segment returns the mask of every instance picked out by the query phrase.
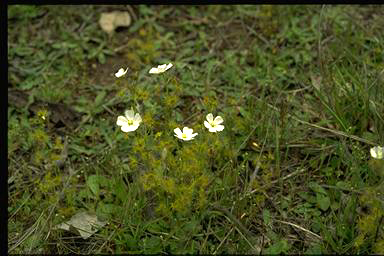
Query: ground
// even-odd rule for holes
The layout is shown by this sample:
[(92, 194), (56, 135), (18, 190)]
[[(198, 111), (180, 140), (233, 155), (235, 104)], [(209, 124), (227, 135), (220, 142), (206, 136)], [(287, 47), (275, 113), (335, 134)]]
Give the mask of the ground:
[[(332, 253), (361, 254), (384, 254), (384, 185), (384, 160), (370, 156), (371, 147), (384, 145), (384, 33), (383, 6), (274, 5), (134, 6), (59, 6), (9, 5), (8, 10), (8, 253), (170, 253), (325, 254)], [(107, 33), (98, 25), (101, 14), (114, 11), (128, 12), (132, 24)], [(136, 131), (123, 133), (115, 121), (128, 109), (133, 109), (143, 119)], [(224, 118), (224, 131), (211, 133), (202, 125), (208, 113)], [(174, 137), (174, 128), (190, 127), (199, 134), (192, 140), (184, 141)], [(148, 74), (149, 69), (165, 63), (172, 63), (174, 67), (161, 74)], [(86, 237), (83, 231), (96, 218), (99, 224)], [(120, 78), (114, 77), (119, 68), (128, 68), (127, 74)], [(72, 225), (69, 230), (62, 230), (66, 222)]]

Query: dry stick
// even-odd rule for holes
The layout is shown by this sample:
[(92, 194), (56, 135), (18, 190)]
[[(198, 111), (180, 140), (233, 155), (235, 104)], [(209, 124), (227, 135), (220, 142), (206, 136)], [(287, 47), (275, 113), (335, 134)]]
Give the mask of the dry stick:
[(251, 33), (252, 34), (254, 35), (266, 45), (269, 45), (267, 46), (271, 45), (271, 43), (259, 33), (256, 32), (252, 27), (246, 26), (246, 27)]
[[(60, 243), (60, 246), (64, 247), (66, 249), (71, 252), (75, 254), (79, 254), (79, 252), (74, 250), (71, 248), (65, 245), (64, 241), (63, 243)], [(76, 238), (78, 237), (71, 237), (71, 239)], [(63, 240), (65, 239), (61, 238), (59, 239)]]
[[(246, 195), (246, 196), (250, 196), (249, 195), (254, 193), (267, 186), (275, 183), (279, 182), (280, 179), (278, 179), (273, 181), (272, 181), (269, 183), (259, 188), (253, 190), (247, 194)], [(300, 173), (304, 172), (306, 170), (303, 168), (301, 169), (299, 169), (294, 172), (291, 173), (282, 178), (282, 180), (285, 180), (291, 177)]]
[(232, 227), (231, 229), (220, 243), (213, 253), (213, 255), (215, 255), (219, 249), (224, 243), (225, 241), (232, 232), (234, 228)]
[(129, 46), (129, 44), (123, 44), (123, 45), (118, 47), (112, 50), (116, 53), (118, 53), (119, 52), (125, 48)]
[[(236, 228), (236, 229), (239, 233), (246, 241), (250, 246), (256, 253), (257, 254), (259, 254), (261, 252), (261, 248), (255, 245), (252, 245), (251, 243), (237, 227)], [(254, 247), (256, 246), (257, 248)]]
[(8, 218), (8, 221), (13, 218), (16, 214), (24, 205), (29, 199), (30, 198), (32, 194), (29, 194), (27, 197), (22, 203), (15, 211), (12, 215), (12, 216)]
[(181, 239), (169, 233), (156, 231), (151, 230), (147, 230), (148, 233), (157, 234), (163, 235), (167, 236), (176, 240), (180, 240)]
[(106, 244), (106, 243), (110, 241), (113, 235), (116, 233), (117, 229), (118, 228), (116, 228), (103, 244), (102, 244), (96, 254), (100, 254), (102, 249)]
[(375, 234), (374, 242), (376, 243), (379, 232), (379, 227), (382, 227), (383, 219), (384, 221), (384, 216), (382, 216), (379, 222), (379, 226), (378, 224)]
[(197, 112), (193, 114), (188, 117), (182, 122), (183, 124), (183, 125), (187, 123), (187, 121), (188, 121), (193, 118), (197, 115), (201, 113)]
[(260, 247), (256, 245), (252, 245), (249, 241), (242, 233), (242, 232), (246, 234), (246, 235), (254, 240), (254, 234), (245, 227), (235, 216), (226, 209), (214, 204), (213, 207), (215, 209), (221, 213), (231, 221), (237, 227), (235, 227), (239, 232), (245, 239), (249, 244), (255, 251), (260, 252), (261, 250), (261, 248)]
[(86, 122), (88, 122), (91, 117), (90, 115), (87, 115), (80, 123), (76, 129), (75, 128), (74, 133), (78, 133), (77, 132)]
[(205, 238), (202, 243), (200, 247), (199, 253), (201, 253), (202, 249), (205, 248), (205, 245), (208, 239), (208, 236), (212, 233), (214, 232), (210, 232), (208, 229), (210, 229), (210, 227), (212, 218), (213, 217), (209, 218), (208, 227), (207, 226), (207, 232), (204, 232), (203, 237), (205, 234)]
[(217, 207), (215, 207), (219, 210), (223, 211), (224, 215), (225, 218), (234, 224), (235, 224), (235, 228), (238, 232), (244, 239), (254, 251), (258, 254), (261, 252), (261, 248), (256, 245), (252, 245), (252, 244), (243, 233), (243, 232), (246, 233), (255, 243), (255, 240), (252, 233), (242, 225), (242, 223), (235, 218), (229, 211), (223, 208)]
[[(232, 232), (234, 229), (234, 227), (231, 228), (231, 229), (220, 243), (219, 245), (215, 250), (213, 254), (214, 255), (216, 254), (219, 249), (224, 243), (225, 241)], [(244, 214), (239, 218), (241, 219), (243, 218)]]
[(281, 223), (290, 225), (301, 230), (306, 232), (312, 235), (321, 240), (322, 240), (322, 237), (302, 227), (296, 224), (284, 221), (276, 220), (276, 221)]
[(101, 106), (108, 112), (114, 116), (118, 115), (114, 112), (104, 104)]
[(316, 125), (299, 119), (296, 117), (292, 115), (290, 115), (290, 117), (303, 124), (316, 128), (326, 131), (330, 132), (337, 135), (342, 136), (356, 140), (364, 143), (372, 145), (376, 145), (376, 144), (372, 142), (354, 135), (349, 135), (341, 131), (334, 130)]
[(28, 229), (20, 239), (8, 250), (8, 254), (9, 253), (19, 246), (22, 243), (31, 235), (33, 234), (33, 233), (36, 229), (40, 222), (40, 218), (43, 216), (44, 212), (44, 210), (39, 217), (33, 225), (29, 228)]
[(362, 193), (364, 192), (355, 190), (344, 188), (339, 187), (330, 185), (321, 185), (322, 187), (327, 188), (336, 189), (344, 191), (351, 192), (359, 194), (364, 194)]
[[(384, 122), (384, 119), (381, 115), (377, 110), (376, 103), (374, 101), (370, 100), (369, 101), (374, 107), (374, 109), (378, 117)], [(384, 72), (384, 68), (381, 72), (382, 74)], [(377, 77), (376, 80), (378, 79)]]
[(137, 17), (133, 9), (130, 5), (126, 5), (126, 9), (127, 9), (132, 18), (133, 22), (136, 22), (137, 21)]

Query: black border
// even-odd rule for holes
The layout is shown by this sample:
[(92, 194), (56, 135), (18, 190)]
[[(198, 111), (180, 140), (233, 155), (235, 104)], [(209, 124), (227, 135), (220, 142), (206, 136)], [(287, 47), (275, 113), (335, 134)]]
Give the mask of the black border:
[(0, 183), (1, 192), (0, 190), (1, 206), (1, 213), (0, 217), (1, 221), (0, 226), (1, 226), (0, 241), (0, 255), (7, 255), (8, 249), (8, 154), (7, 156), (8, 148), (7, 126), (8, 94), (8, 62), (7, 58), (8, 54), (8, 48), (7, 43), (8, 39), (7, 32), (7, 6), (5, 1), (1, 3), (0, 26), (1, 38), (1, 62), (2, 66), (0, 70), (1, 70), (1, 76), (4, 82), (1, 87), (3, 91), (1, 94), (1, 105), (0, 109), (1, 113), (1, 149), (1, 157), (0, 161), (1, 165), (6, 166), (6, 170), (1, 170), (0, 180), (1, 184)]

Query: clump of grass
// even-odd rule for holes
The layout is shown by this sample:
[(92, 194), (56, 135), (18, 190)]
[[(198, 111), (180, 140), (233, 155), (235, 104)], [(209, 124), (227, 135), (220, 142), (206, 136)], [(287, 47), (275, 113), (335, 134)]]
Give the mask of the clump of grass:
[[(180, 97), (183, 93), (183, 89), (176, 79), (166, 73), (154, 78), (154, 84), (159, 84), (155, 88), (129, 79), (125, 82), (130, 85), (131, 100), (126, 103), (148, 111), (143, 113), (143, 129), (136, 134), (129, 136), (130, 142), (132, 146), (132, 150), (135, 154), (132, 160), (131, 171), (140, 174), (140, 181), (144, 190), (155, 195), (155, 211), (168, 219), (174, 214), (189, 216), (195, 211), (206, 207), (207, 199), (207, 187), (211, 179), (213, 163), (225, 157), (217, 153), (222, 153), (225, 146), (218, 141), (218, 134), (207, 134), (202, 125), (204, 115), (200, 115), (200, 125), (193, 127), (200, 132), (198, 139), (182, 143), (177, 141), (171, 132), (176, 126), (176, 121), (175, 111), (180, 103)], [(152, 112), (154, 108), (148, 107), (156, 105), (156, 112)], [(136, 162), (140, 159), (140, 165)]]

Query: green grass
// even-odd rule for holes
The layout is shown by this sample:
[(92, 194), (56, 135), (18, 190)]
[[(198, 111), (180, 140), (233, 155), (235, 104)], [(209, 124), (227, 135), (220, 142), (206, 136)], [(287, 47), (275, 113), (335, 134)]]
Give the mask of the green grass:
[[(179, 6), (26, 6), (10, 5), (8, 12), (8, 253), (216, 253), (311, 254), (384, 254), (384, 160), (373, 159), (369, 154), (370, 147), (384, 144), (384, 23), (382, 6), (249, 6), (245, 5)], [(93, 213), (109, 223), (85, 241), (79, 234), (54, 228), (82, 210)], [(132, 17), (131, 27), (119, 29), (111, 36), (101, 31), (98, 21), (101, 13), (114, 10), (129, 11)], [(130, 107), (140, 114), (144, 121), (136, 131), (124, 134), (116, 124), (117, 117)], [(225, 129), (218, 133), (209, 133), (202, 123), (209, 112), (223, 117)], [(193, 141), (182, 141), (173, 136), (173, 128), (191, 127), (199, 134)], [(175, 65), (161, 76), (148, 74), (149, 68), (171, 61)], [(117, 79), (113, 74), (120, 68), (129, 66), (127, 76)]]

